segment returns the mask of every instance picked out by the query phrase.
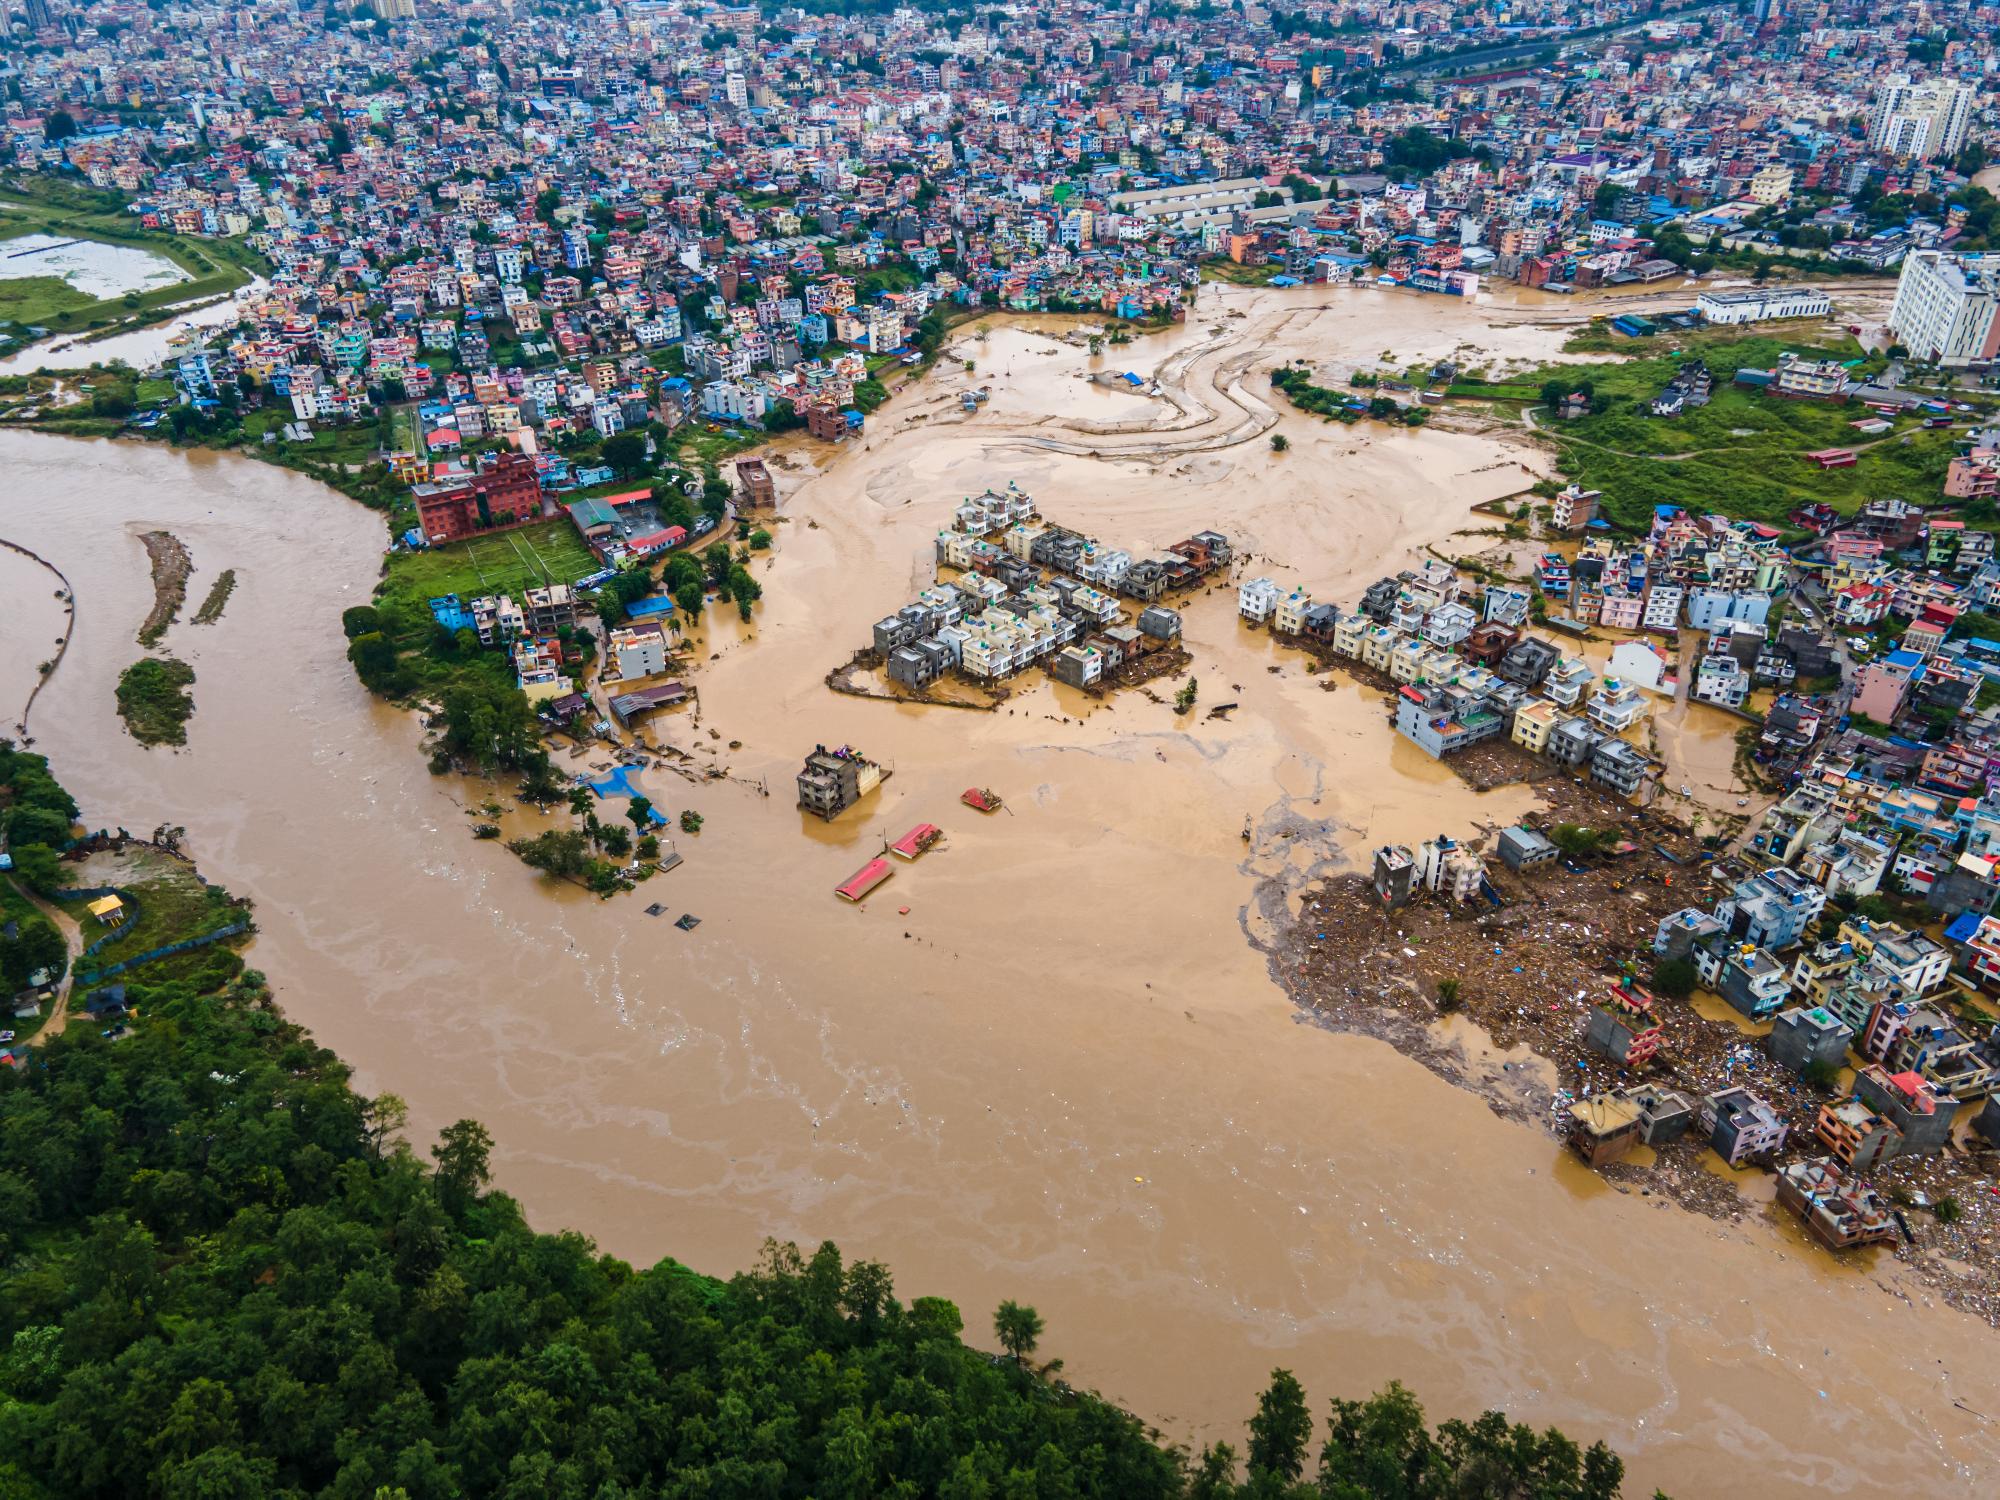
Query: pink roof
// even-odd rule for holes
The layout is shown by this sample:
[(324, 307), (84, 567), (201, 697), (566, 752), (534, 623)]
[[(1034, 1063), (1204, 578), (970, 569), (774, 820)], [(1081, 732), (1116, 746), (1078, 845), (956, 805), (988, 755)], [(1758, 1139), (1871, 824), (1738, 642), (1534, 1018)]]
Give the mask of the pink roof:
[(914, 859), (924, 852), (925, 846), (942, 832), (932, 823), (920, 823), (891, 845), (891, 850), (906, 859)]
[(877, 857), (869, 861), (846, 882), (836, 888), (836, 893), (845, 899), (857, 903), (892, 875), (894, 871), (886, 859)]

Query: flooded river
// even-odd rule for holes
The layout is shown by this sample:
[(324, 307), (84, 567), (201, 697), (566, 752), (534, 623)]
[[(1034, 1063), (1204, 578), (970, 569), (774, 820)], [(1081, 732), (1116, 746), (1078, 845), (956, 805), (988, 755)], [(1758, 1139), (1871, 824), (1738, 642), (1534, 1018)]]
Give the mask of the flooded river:
[[(1123, 545), (1159, 545), (1206, 525), (1338, 599), (1471, 524), (1468, 504), (1521, 489), (1533, 454), (1483, 438), (1326, 425), (1271, 408), (1260, 372), (1282, 356), (1439, 358), (1470, 342), (1494, 359), (1551, 353), (1561, 333), (1433, 300), (1362, 292), (1312, 299), (1231, 295), (1171, 334), (1091, 357), (1036, 334), (963, 331), (974, 369), (901, 396), (848, 448), (778, 455), (783, 521), (754, 628), (716, 622), (698, 674), (702, 716), (660, 720), (659, 737), (730, 766), (726, 783), (648, 774), (655, 801), (706, 816), (682, 868), (613, 903), (547, 888), (502, 850), (470, 839), (466, 786), (426, 774), (414, 720), (368, 701), (344, 662), (338, 612), (369, 597), (382, 538), (380, 518), (303, 479), (244, 460), (7, 433), (0, 532), (57, 560), (80, 596), (75, 643), (35, 710), (34, 731), (95, 821), (186, 824), (205, 871), (258, 903), (254, 953), (287, 1008), (356, 1066), (360, 1087), (407, 1097), (419, 1139), (464, 1114), (492, 1126), (500, 1178), (543, 1227), (575, 1226), (628, 1259), (673, 1255), (718, 1274), (746, 1265), (765, 1236), (839, 1243), (892, 1265), (902, 1293), (953, 1297), (977, 1337), (1001, 1297), (1034, 1301), (1069, 1372), (1186, 1440), (1232, 1439), (1274, 1364), (1294, 1368), (1319, 1402), (1402, 1378), (1440, 1415), (1489, 1407), (1612, 1442), (1632, 1463), (1631, 1491), (1690, 1494), (1869, 1495), (1917, 1482), (1968, 1493), (2000, 1474), (2000, 1343), (1880, 1259), (1833, 1262), (1763, 1220), (1732, 1228), (1606, 1186), (1551, 1143), (1370, 1039), (1321, 1032), (1291, 1012), (1250, 941), (1258, 883), (1365, 856), (1372, 845), (1516, 817), (1530, 802), (1519, 788), (1478, 797), (1387, 730), (1378, 698), (1322, 680), (1236, 620), (1228, 589), (1185, 608), (1202, 705), (1238, 703), (1227, 720), (1185, 719), (1133, 692), (1102, 703), (1042, 684), (990, 714), (837, 697), (821, 679), (929, 575), (930, 539), (963, 494), (1016, 478), (1053, 518)], [(186, 752), (141, 751), (118, 728), (111, 693), (149, 599), (141, 531), (168, 528), (193, 551), (192, 600), (224, 566), (240, 580), (220, 624), (175, 626), (165, 643), (199, 673)], [(856, 744), (894, 768), (881, 793), (830, 827), (791, 807), (791, 776), (815, 742)], [(830, 888), (917, 820), (944, 824), (949, 840), (857, 910)], [(1101, 367), (1159, 381), (1157, 401), (1083, 394)], [(956, 801), (973, 784), (1001, 791), (1008, 811), (981, 819)], [(640, 912), (649, 900), (704, 919), (687, 934)], [(980, 416), (959, 412), (965, 383), (996, 387)]]

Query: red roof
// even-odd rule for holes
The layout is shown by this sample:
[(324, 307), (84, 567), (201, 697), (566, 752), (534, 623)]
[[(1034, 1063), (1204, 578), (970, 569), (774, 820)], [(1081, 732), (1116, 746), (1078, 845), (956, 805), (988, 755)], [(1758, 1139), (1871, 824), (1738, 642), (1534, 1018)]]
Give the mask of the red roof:
[(1927, 1095), (1926, 1086), (1927, 1080), (1913, 1070), (1891, 1076), (1890, 1083), (1907, 1099), (1921, 1105), (1927, 1114), (1934, 1108), (1933, 1102)]
[(920, 823), (890, 845), (891, 851), (903, 858), (913, 860), (926, 851), (943, 832), (938, 826), (930, 823)]
[(892, 876), (893, 869), (885, 858), (877, 857), (868, 862), (847, 881), (836, 888), (836, 893), (846, 900), (857, 903), (877, 887)]
[(983, 812), (997, 811), (1001, 803), (998, 797), (980, 788), (967, 789), (962, 795), (961, 801), (966, 805)]

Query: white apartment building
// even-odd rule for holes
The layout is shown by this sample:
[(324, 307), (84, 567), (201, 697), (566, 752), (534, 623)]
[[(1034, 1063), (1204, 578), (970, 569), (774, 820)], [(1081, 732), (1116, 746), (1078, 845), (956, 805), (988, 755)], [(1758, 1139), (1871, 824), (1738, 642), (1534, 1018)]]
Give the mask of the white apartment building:
[(1888, 324), (1892, 336), (1918, 360), (1949, 366), (1991, 362), (2000, 357), (2000, 253), (1957, 256), (1934, 250), (1912, 251), (1904, 261)]
[(1879, 92), (1869, 118), (1869, 148), (1882, 153), (1922, 160), (1955, 155), (1963, 145), (1974, 107), (1973, 90), (1940, 79), (1912, 85), (1906, 78), (1887, 82)]
[(656, 625), (648, 628), (621, 627), (610, 632), (609, 645), (620, 679), (628, 680), (661, 674), (667, 670), (667, 653), (664, 635)]
[(1685, 592), (1683, 586), (1670, 584), (1652, 584), (1647, 591), (1641, 625), (1644, 630), (1671, 634), (1677, 630)]
[(1298, 635), (1303, 632), (1305, 611), (1311, 607), (1313, 601), (1310, 592), (1302, 589), (1295, 589), (1278, 601), (1273, 614), (1273, 628), (1281, 634)]
[(1623, 734), (1647, 712), (1644, 701), (1632, 686), (1615, 677), (1606, 676), (1586, 704), (1587, 717), (1594, 726), (1608, 734)]
[(1773, 287), (1740, 291), (1705, 291), (1697, 297), (1696, 310), (1710, 324), (1734, 325), (1769, 319), (1825, 316), (1831, 312), (1831, 299), (1823, 289), (1810, 287)]
[(1253, 623), (1261, 623), (1269, 619), (1275, 611), (1280, 595), (1277, 585), (1268, 578), (1261, 577), (1244, 582), (1239, 588), (1239, 613), (1242, 618)]

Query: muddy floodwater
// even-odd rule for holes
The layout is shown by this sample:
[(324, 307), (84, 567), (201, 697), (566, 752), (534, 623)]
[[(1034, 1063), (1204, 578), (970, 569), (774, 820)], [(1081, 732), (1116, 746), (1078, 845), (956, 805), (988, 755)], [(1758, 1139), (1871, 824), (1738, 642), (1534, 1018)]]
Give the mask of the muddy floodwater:
[[(1478, 796), (1387, 730), (1379, 697), (1324, 680), (1236, 620), (1231, 585), (1184, 604), (1202, 710), (1025, 685), (998, 713), (901, 706), (830, 694), (821, 679), (930, 576), (930, 540), (962, 496), (1013, 478), (1051, 518), (1134, 548), (1214, 526), (1266, 566), (1338, 599), (1482, 521), (1467, 508), (1531, 483), (1540, 455), (1484, 437), (1328, 425), (1274, 407), (1264, 371), (1294, 353), (1329, 373), (1382, 355), (1492, 365), (1554, 354), (1563, 335), (1525, 310), (1378, 293), (1207, 293), (1186, 328), (1092, 356), (1033, 329), (960, 329), (950, 365), (876, 415), (864, 440), (835, 452), (790, 442), (774, 458), (783, 514), (754, 627), (713, 621), (697, 672), (702, 714), (661, 718), (650, 732), (731, 772), (726, 781), (646, 774), (655, 802), (704, 814), (681, 868), (612, 903), (549, 887), (467, 827), (478, 788), (427, 774), (412, 718), (368, 701), (345, 664), (338, 612), (369, 597), (382, 539), (381, 518), (304, 479), (245, 460), (8, 433), (0, 532), (57, 560), (80, 596), (75, 644), (35, 710), (34, 732), (95, 820), (185, 824), (205, 872), (258, 903), (253, 954), (289, 1010), (356, 1066), (361, 1088), (405, 1096), (418, 1139), (466, 1114), (492, 1126), (500, 1178), (543, 1227), (573, 1226), (638, 1261), (668, 1253), (720, 1274), (748, 1264), (764, 1236), (839, 1243), (892, 1265), (901, 1292), (955, 1298), (976, 1336), (1002, 1297), (1034, 1301), (1069, 1372), (1187, 1441), (1234, 1440), (1272, 1366), (1294, 1368), (1319, 1403), (1404, 1379), (1438, 1416), (1492, 1407), (1613, 1443), (1632, 1464), (1631, 1493), (1871, 1495), (1916, 1485), (1990, 1493), (2000, 1473), (2000, 1343), (1878, 1256), (1833, 1261), (1766, 1216), (1728, 1227), (1605, 1185), (1552, 1143), (1371, 1039), (1322, 1031), (1289, 1009), (1257, 948), (1259, 889), (1366, 858), (1372, 846), (1514, 818), (1533, 804), (1520, 787)], [(118, 727), (111, 688), (150, 600), (141, 532), (167, 528), (193, 553), (192, 598), (230, 566), (238, 586), (219, 624), (175, 624), (164, 644), (199, 674), (185, 753), (141, 750)], [(861, 746), (895, 773), (862, 807), (829, 827), (790, 806), (798, 759), (817, 742)], [(831, 887), (919, 819), (943, 824), (948, 840), (857, 910)], [(981, 818), (956, 800), (974, 784), (1001, 791), (1007, 811)], [(1144, 386), (1094, 394), (1093, 372), (1138, 373)], [(958, 392), (984, 383), (993, 398), (968, 417)]]

